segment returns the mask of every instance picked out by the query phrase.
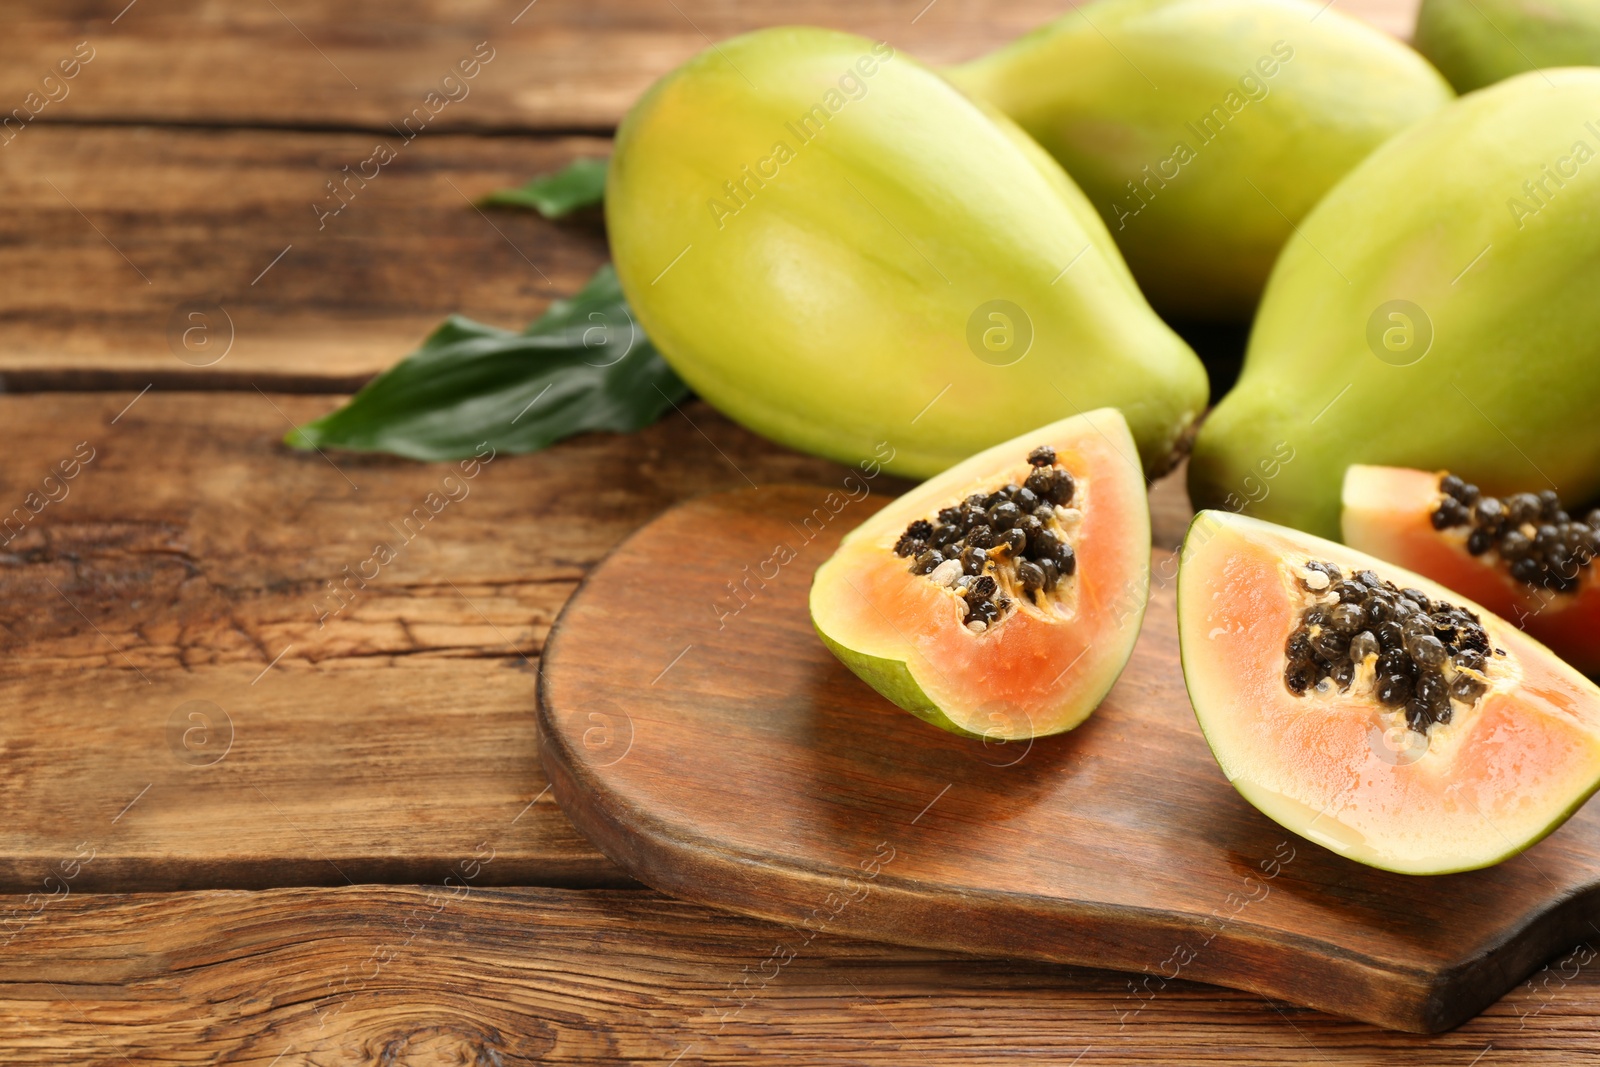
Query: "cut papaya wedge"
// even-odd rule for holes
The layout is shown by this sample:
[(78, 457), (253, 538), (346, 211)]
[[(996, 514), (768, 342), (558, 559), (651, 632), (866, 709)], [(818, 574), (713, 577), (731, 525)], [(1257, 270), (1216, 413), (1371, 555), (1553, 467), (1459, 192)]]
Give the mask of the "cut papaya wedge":
[[(1600, 539), (1600, 510), (1582, 522), (1568, 521), (1553, 493), (1519, 494), (1503, 499), (1480, 496), (1475, 488), (1441, 473), (1401, 468), (1357, 465), (1347, 469), (1343, 487), (1342, 537), (1349, 545), (1429, 577), (1478, 602), (1529, 633), (1586, 674), (1600, 674), (1600, 579), (1593, 550)], [(1558, 559), (1539, 546), (1541, 536), (1560, 541)], [(1480, 505), (1492, 499), (1493, 521), (1486, 524), (1479, 515)]]
[(822, 639), (843, 663), (891, 702), (937, 726), (964, 735), (1004, 741), (1058, 733), (1080, 724), (1102, 700), (1127, 662), (1138, 634), (1148, 594), (1150, 539), (1148, 503), (1137, 449), (1124, 418), (1114, 409), (1101, 409), (1054, 423), (977, 454), (891, 503), (851, 533), (815, 574), (810, 597), (811, 618)]
[(1222, 771), (1245, 799), (1285, 828), (1360, 863), (1409, 874), (1438, 874), (1486, 867), (1517, 854), (1560, 826), (1600, 786), (1600, 689), (1533, 639), (1482, 607), (1426, 578), (1334, 542), (1241, 516), (1208, 510), (1196, 516), (1185, 542), (1178, 582), (1179, 630), (1186, 684), (1200, 725)]

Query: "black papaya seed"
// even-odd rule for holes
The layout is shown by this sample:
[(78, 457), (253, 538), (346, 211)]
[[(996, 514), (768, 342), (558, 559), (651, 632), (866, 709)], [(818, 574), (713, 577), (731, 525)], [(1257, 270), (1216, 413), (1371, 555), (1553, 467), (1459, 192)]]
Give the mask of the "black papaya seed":
[(1297, 695), (1302, 694), (1308, 690), (1316, 681), (1311, 665), (1303, 662), (1293, 662), (1286, 668), (1285, 681), (1289, 689)]
[(1504, 505), (1497, 497), (1484, 497), (1479, 500), (1475, 509), (1474, 516), (1479, 523), (1486, 526), (1493, 526), (1497, 525), (1506, 519), (1507, 515)]
[(1402, 648), (1404, 640), (1404, 635), (1400, 624), (1392, 620), (1386, 620), (1378, 625), (1373, 631), (1378, 639), (1381, 648), (1387, 651)]
[(1410, 678), (1404, 675), (1394, 674), (1383, 677), (1378, 684), (1376, 694), (1380, 702), (1391, 707), (1407, 703), (1412, 696), (1413, 686)]
[(1071, 503), (1075, 493), (1075, 482), (1071, 474), (1064, 470), (1057, 468), (1052, 471), (1051, 483), (1049, 492), (1043, 495), (1053, 504), (1064, 507)]
[(1357, 604), (1342, 602), (1330, 611), (1330, 621), (1332, 628), (1346, 635), (1353, 634), (1361, 629), (1364, 623), (1364, 612)]
[(1322, 657), (1330, 661), (1342, 659), (1347, 656), (1350, 640), (1349, 636), (1334, 629), (1319, 627), (1312, 632), (1311, 642), (1313, 649)]
[(1419, 667), (1428, 670), (1437, 669), (1445, 662), (1447, 655), (1444, 643), (1430, 633), (1412, 637), (1407, 646), (1407, 650)]
[(1355, 678), (1355, 665), (1347, 660), (1334, 664), (1330, 676), (1342, 691), (1349, 688)]
[(1331, 590), (1340, 600), (1344, 604), (1351, 604), (1359, 606), (1367, 597), (1369, 590), (1361, 583), (1349, 580), (1343, 580), (1333, 586)]
[(1472, 703), (1485, 691), (1485, 687), (1481, 681), (1469, 674), (1462, 672), (1457, 675), (1450, 686), (1450, 696), (1465, 703)]
[(1003, 531), (1009, 529), (1021, 518), (1022, 512), (1016, 503), (1007, 500), (1000, 503), (991, 508), (988, 514), (990, 524), (997, 530)]

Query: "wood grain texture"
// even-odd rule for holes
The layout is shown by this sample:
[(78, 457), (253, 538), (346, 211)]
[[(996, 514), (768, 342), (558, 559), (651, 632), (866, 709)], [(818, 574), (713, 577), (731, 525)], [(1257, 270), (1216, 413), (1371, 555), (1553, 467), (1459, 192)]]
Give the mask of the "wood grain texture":
[(1592, 1055), (1600, 991), (1592, 954), (1558, 962), (1456, 1033), (1429, 1038), (1395, 1034), (1246, 994), (1175, 981), (1135, 1017), (1122, 1020), (1129, 976), (1054, 965), (1000, 962), (864, 943), (824, 934), (799, 949), (795, 930), (638, 892), (484, 889), (462, 882), (448, 889), (373, 887), (95, 897), (75, 894), (50, 906), (0, 951), (0, 1061), (14, 1065), (227, 1064), (267, 1067), (677, 1064), (681, 1067), (778, 1063), (834, 1065), (1118, 1064), (1361, 1065), (1569, 1067)]
[[(95, 56), (70, 83), (67, 97), (40, 110), (35, 123), (134, 122), (387, 129), (417, 108), (462, 59), (486, 42), (494, 57), (470, 83), (467, 96), (443, 108), (429, 123), (433, 130), (609, 130), (650, 82), (717, 40), (766, 26), (801, 23), (829, 26), (888, 41), (931, 63), (944, 64), (978, 56), (1058, 16), (1069, 6), (1053, 0), (996, 3), (985, 0), (674, 0), (536, 0), (407, 0), (398, 4), (370, 0), (332, 5), (305, 0), (244, 4), (212, 0), (137, 3), (112, 24), (128, 0), (89, 0), (62, 5), (12, 0), (0, 5), (0, 97), (6, 111), (21, 104), (78, 44), (87, 40)], [(1339, 8), (1401, 36), (1411, 29), (1418, 0), (1341, 0)]]
[(1172, 557), (1159, 553), (1141, 639), (1121, 679), (1091, 719), (1071, 733), (1020, 745), (958, 739), (895, 709), (835, 661), (812, 631), (806, 607), (811, 573), (848, 529), (876, 509), (873, 497), (841, 504), (822, 487), (749, 491), (698, 500), (667, 513), (618, 548), (569, 601), (549, 639), (541, 679), (541, 757), (561, 805), (585, 834), (638, 879), (673, 895), (803, 926), (908, 944), (1112, 967), (1146, 975), (1152, 991), (1177, 977), (1213, 982), (1406, 1030), (1429, 1033), (1457, 1026), (1507, 991), (1552, 953), (1600, 931), (1588, 918), (1600, 897), (1600, 809), (1590, 806), (1529, 851), (1489, 870), (1423, 879), (1363, 867), (1284, 831), (1236, 794), (1211, 758), (1186, 696), (1177, 646)]
[[(0, 289), (0, 380), (8, 389), (161, 387), (349, 391), (414, 349), (447, 315), (458, 312), (509, 328), (525, 326), (553, 299), (576, 292), (608, 255), (597, 220), (556, 225), (526, 211), (476, 211), (470, 199), (608, 149), (608, 141), (592, 138), (525, 139), (440, 136), (406, 142), (392, 135), (121, 129), (31, 129), (0, 153), (0, 277), (15, 280)], [(397, 153), (369, 183), (349, 182), (340, 214), (319, 216), (343, 203), (325, 185), (361, 167), (381, 141)], [(182, 344), (187, 312), (220, 304), (202, 320), (211, 348)]]
[[(290, 452), (278, 442), (291, 423), (325, 412), (337, 399), (241, 394), (51, 394), (0, 398), (7, 443), (1, 478), (0, 563), (0, 811), (0, 891), (33, 892), (82, 844), (96, 851), (77, 888), (247, 887), (438, 879), (481, 841), (500, 850), (491, 881), (534, 884), (619, 884), (628, 880), (573, 830), (544, 789), (532, 712), (539, 656), (549, 623), (584, 573), (619, 539), (675, 500), (754, 481), (831, 481), (841, 468), (777, 449), (696, 404), (635, 436), (588, 435), (531, 457), (498, 456), (432, 517), (423, 502), (455, 468), (382, 458)], [(34, 516), (27, 500), (83, 444), (93, 454)], [(344, 568), (367, 574), (378, 541), (399, 554), (365, 585)]]

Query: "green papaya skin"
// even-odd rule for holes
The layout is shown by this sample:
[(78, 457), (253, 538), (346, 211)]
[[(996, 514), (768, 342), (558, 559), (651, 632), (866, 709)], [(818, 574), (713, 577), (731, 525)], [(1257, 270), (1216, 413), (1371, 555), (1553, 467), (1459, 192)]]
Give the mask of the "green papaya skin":
[(948, 72), (954, 83), (1007, 113), (1059, 160), (1101, 213), (1148, 298), (1161, 313), (1194, 320), (1246, 319), (1256, 305), (1275, 258), (1299, 222), (1335, 182), (1389, 137), (1446, 104), (1454, 95), (1442, 77), (1410, 48), (1372, 27), (1312, 0), (1100, 0), (1080, 8), (1000, 50)]
[(1528, 73), (1467, 96), (1383, 146), (1341, 182), (1307, 218), (1272, 273), (1250, 340), (1240, 380), (1201, 426), (1189, 467), (1189, 493), (1196, 507), (1237, 510), (1333, 539), (1339, 535), (1341, 479), (1351, 463), (1454, 471), (1495, 495), (1526, 487), (1555, 489), (1566, 499), (1587, 500), (1600, 491), (1600, 164), (1600, 68), (1571, 68)]
[(1459, 92), (1469, 92), (1531, 69), (1600, 64), (1600, 6), (1592, 0), (1422, 0), (1413, 45), (1439, 69)]
[(894, 473), (923, 478), (1031, 427), (1106, 405), (1122, 409), (1151, 474), (1164, 469), (1206, 403), (1209, 385), (1198, 357), (1150, 310), (1096, 213), (1056, 163), (1002, 116), (991, 116), (931, 70), (880, 42), (812, 28), (778, 28), (719, 43), (658, 82), (630, 112), (619, 131), (606, 189), (606, 215), (616, 270), (640, 323), (674, 369), (712, 405), (752, 430), (798, 449), (846, 462), (881, 461)]

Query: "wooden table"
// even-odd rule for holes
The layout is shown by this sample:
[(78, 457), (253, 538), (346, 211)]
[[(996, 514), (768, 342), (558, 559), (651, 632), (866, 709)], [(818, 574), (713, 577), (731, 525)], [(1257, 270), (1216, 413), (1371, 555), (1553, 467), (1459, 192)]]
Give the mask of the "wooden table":
[[(624, 535), (678, 500), (751, 480), (827, 482), (841, 471), (758, 440), (697, 403), (635, 437), (584, 436), (536, 456), (501, 458), (338, 618), (319, 623), (320, 593), (438, 483), (440, 469), (386, 458), (289, 453), (278, 441), (288, 426), (326, 411), (450, 311), (517, 326), (577, 287), (606, 256), (599, 227), (473, 210), (470, 199), (607, 147), (609, 128), (646, 83), (713, 39), (774, 22), (814, 21), (882, 37), (936, 62), (974, 55), (1056, 13), (1057, 3), (668, 0), (346, 3), (335, 10), (300, 0), (0, 4), (0, 105), (19, 106), (61, 59), (92, 54), (60, 98), (0, 141), (0, 382), (0, 512), (44, 491), (55, 498), (0, 547), (0, 812), (0, 1063), (310, 1064), (899, 1063), (1563, 1063), (1595, 1047), (1600, 985), (1588, 953), (1551, 966), (1462, 1030), (1432, 1039), (1395, 1035), (1244, 994), (1178, 982), (1122, 1025), (1130, 975), (941, 955), (821, 936), (742, 1008), (736, 990), (785, 930), (670, 900), (637, 886), (574, 831), (545, 791), (532, 712), (541, 645), (552, 619), (587, 569)], [(451, 104), (339, 213), (318, 219), (327, 181), (362, 161), (457, 63), (490, 52), (466, 98)], [(204, 368), (174, 356), (170, 324), (208, 302), (229, 309), (232, 346)], [(1156, 487), (1158, 542), (1175, 546), (1187, 505), (1175, 480)], [(1342, 5), (1404, 34), (1408, 0)], [(44, 479), (72, 456), (93, 456), (64, 484)]]

